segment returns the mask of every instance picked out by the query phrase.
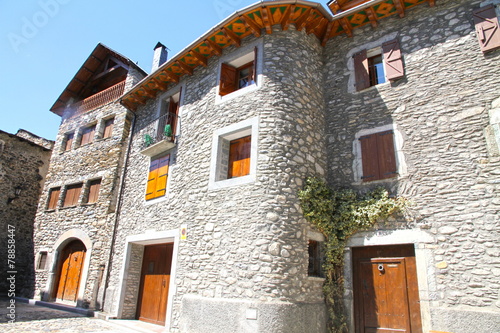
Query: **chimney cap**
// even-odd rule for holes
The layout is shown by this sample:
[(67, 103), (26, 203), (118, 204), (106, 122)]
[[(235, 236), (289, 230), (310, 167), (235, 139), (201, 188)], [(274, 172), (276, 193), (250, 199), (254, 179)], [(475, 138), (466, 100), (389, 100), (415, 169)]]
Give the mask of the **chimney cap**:
[(154, 50), (159, 49), (157, 48), (162, 48), (166, 49), (167, 47), (160, 42), (158, 42), (154, 48)]

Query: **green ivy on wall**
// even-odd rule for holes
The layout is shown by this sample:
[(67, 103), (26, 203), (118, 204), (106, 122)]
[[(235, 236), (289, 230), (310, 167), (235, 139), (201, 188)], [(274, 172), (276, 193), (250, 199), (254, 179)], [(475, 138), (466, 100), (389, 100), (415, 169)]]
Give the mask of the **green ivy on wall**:
[(343, 301), (344, 291), (344, 249), (350, 236), (359, 231), (373, 226), (377, 220), (386, 218), (396, 211), (403, 209), (406, 205), (406, 200), (402, 198), (389, 198), (388, 193), (384, 188), (379, 187), (363, 195), (359, 195), (351, 189), (345, 189), (333, 190), (329, 189), (325, 182), (315, 177), (307, 178), (303, 189), (298, 193), (305, 218), (317, 227), (325, 236), (325, 262), (323, 268), (325, 272), (325, 281), (323, 289), (330, 320), (328, 329), (333, 333), (341, 333), (348, 332), (346, 314)]

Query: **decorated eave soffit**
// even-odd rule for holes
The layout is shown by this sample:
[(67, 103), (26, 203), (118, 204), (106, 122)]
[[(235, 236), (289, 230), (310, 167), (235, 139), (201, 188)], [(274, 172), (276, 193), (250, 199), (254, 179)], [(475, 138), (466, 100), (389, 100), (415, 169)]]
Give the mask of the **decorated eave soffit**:
[(251, 34), (258, 38), (263, 34), (272, 34), (274, 27), (279, 25), (282, 30), (287, 30), (292, 23), (298, 31), (304, 30), (308, 34), (314, 34), (323, 46), (332, 38), (342, 35), (352, 36), (352, 30), (368, 24), (376, 28), (379, 20), (394, 15), (404, 16), (407, 9), (423, 3), (428, 3), (433, 7), (435, 0), (334, 0), (329, 2), (328, 6), (333, 13), (333, 17), (320, 3), (296, 0), (292, 1), (262, 1), (236, 12), (225, 20), (207, 32), (137, 84), (134, 88), (123, 96), (121, 101), (123, 105), (132, 110), (136, 110), (138, 106), (146, 103), (148, 99), (155, 97), (157, 93), (165, 91), (170, 83), (177, 83), (186, 74), (191, 75), (198, 66), (207, 66), (208, 60), (213, 56), (220, 56), (225, 48), (232, 45), (239, 47), (243, 39)]

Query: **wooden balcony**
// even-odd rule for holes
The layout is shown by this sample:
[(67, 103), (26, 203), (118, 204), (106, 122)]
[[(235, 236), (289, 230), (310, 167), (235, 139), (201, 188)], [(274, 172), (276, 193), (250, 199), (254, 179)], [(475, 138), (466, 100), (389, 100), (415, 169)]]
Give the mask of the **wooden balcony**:
[(177, 123), (177, 115), (174, 113), (166, 113), (153, 121), (145, 127), (139, 132), (140, 138), (142, 141), (141, 153), (148, 156), (154, 156), (167, 151), (175, 147), (175, 131)]
[(119, 83), (110, 87), (91, 96), (73, 104), (69, 107), (73, 110), (73, 116), (81, 114), (97, 108), (104, 105), (114, 101), (123, 95), (124, 90), (125, 86), (125, 80)]

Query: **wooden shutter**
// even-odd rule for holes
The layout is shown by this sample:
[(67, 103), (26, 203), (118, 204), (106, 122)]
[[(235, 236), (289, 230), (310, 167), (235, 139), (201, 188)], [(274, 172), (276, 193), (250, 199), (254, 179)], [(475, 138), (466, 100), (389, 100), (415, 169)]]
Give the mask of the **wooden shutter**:
[(379, 171), (379, 179), (393, 178), (396, 174), (396, 164), (394, 146), (393, 131), (388, 131), (377, 134), (378, 157)]
[(77, 204), (81, 192), (82, 186), (82, 184), (78, 184), (74, 185), (71, 185), (67, 187), (63, 205), (63, 207), (73, 206)]
[(399, 42), (396, 38), (393, 40), (382, 44), (384, 65), (385, 70), (385, 74), (388, 80), (393, 80), (398, 79), (404, 77), (404, 69)]
[(73, 141), (74, 135), (74, 133), (69, 133), (71, 134), (67, 134), (66, 138), (65, 151), (67, 151), (71, 149)]
[(359, 138), (361, 144), (362, 158), (363, 176), (361, 177), (363, 181), (372, 181), (378, 179), (379, 173), (378, 161), (377, 150), (377, 140), (376, 135), (368, 135)]
[(113, 118), (105, 121), (104, 129), (103, 138), (111, 137), (112, 132), (114, 123), (114, 118)]
[(481, 49), (482, 52), (490, 51), (500, 47), (500, 31), (498, 18), (496, 14), (495, 7), (494, 5), (489, 5), (482, 8), (477, 9), (473, 12), (473, 16), (476, 30), (476, 32)]
[(370, 86), (368, 66), (367, 50), (362, 50), (361, 52), (357, 53), (353, 56), (354, 60), (355, 77), (355, 81), (356, 90), (359, 91), (367, 88)]
[(83, 131), (81, 142), (81, 145), (85, 145), (85, 144), (93, 142), (94, 134), (95, 130), (95, 126), (90, 126), (92, 127), (85, 128)]
[(158, 159), (158, 170), (156, 184), (155, 193), (155, 197), (157, 197), (164, 196), (166, 192), (166, 188), (168, 176), (169, 163), (170, 155), (168, 155)]
[(158, 170), (159, 160), (157, 159), (151, 161), (150, 166), (148, 177), (148, 180), (146, 194), (146, 200), (149, 200), (155, 198), (156, 184), (158, 174)]
[(221, 63), (221, 73), (220, 80), (219, 95), (223, 96), (237, 90), (237, 69), (234, 67), (224, 63)]
[(247, 136), (242, 138), (230, 141), (229, 163), (228, 170), (228, 178), (240, 177), (250, 174), (250, 166), (251, 144), (251, 136)]
[(60, 193), (60, 188), (54, 188), (50, 190), (49, 199), (49, 201), (47, 209), (56, 209)]
[(94, 180), (90, 182), (89, 192), (88, 197), (87, 203), (92, 203), (96, 202), (98, 198), (98, 194), (100, 189), (101, 180), (99, 178), (98, 180)]

